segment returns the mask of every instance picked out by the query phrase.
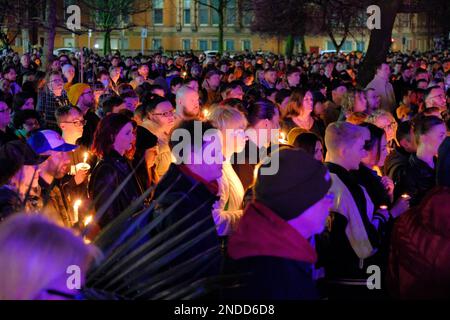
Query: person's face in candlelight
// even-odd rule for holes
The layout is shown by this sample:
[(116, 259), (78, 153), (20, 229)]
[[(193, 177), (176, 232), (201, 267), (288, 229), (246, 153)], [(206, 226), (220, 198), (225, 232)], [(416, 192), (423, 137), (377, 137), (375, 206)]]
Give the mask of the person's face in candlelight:
[(125, 125), (118, 133), (114, 141), (113, 147), (117, 152), (123, 156), (125, 152), (131, 149), (134, 138), (135, 140), (134, 129), (132, 123), (130, 122)]

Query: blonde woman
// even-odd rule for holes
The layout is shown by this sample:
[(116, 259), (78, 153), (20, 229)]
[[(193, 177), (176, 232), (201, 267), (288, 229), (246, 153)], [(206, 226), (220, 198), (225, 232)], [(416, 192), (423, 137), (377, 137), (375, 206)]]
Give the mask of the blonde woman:
[(69, 277), (77, 271), (80, 270), (80, 285), (83, 286), (87, 270), (94, 261), (101, 256), (99, 252), (95, 247), (85, 244), (82, 239), (76, 236), (69, 230), (59, 227), (40, 215), (15, 214), (0, 224), (0, 300), (60, 300), (75, 299), (80, 290), (68, 288), (67, 283), (71, 283)]
[(398, 126), (396, 120), (390, 112), (380, 109), (378, 109), (368, 117), (367, 122), (371, 123), (384, 130), (386, 134), (386, 138), (388, 143), (388, 153), (395, 149), (396, 144), (397, 146), (396, 135), (397, 128)]
[(238, 176), (233, 168), (230, 160), (233, 154), (241, 152), (245, 147), (247, 139), (245, 132), (247, 125), (247, 121), (243, 113), (236, 109), (225, 105), (223, 106), (215, 106), (212, 110), (208, 118), (216, 129), (220, 130), (222, 141), (222, 152), (224, 156), (224, 162), (222, 168), (222, 177), (218, 179), (220, 200), (213, 207), (213, 215), (219, 236), (225, 236), (230, 234), (235, 228), (243, 213), (242, 209), (244, 194), (244, 188)]
[(367, 100), (365, 95), (365, 91), (361, 90), (351, 90), (344, 94), (341, 102), (342, 108), (341, 113), (339, 119), (341, 121), (346, 121), (354, 113), (367, 113)]

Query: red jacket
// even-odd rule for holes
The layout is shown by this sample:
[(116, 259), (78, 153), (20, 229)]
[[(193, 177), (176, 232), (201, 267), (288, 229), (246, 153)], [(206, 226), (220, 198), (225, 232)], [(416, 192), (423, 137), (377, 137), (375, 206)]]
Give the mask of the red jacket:
[(411, 209), (400, 217), (396, 223), (393, 230), (388, 274), (388, 284), (394, 297), (405, 299), (424, 299), (443, 298), (448, 299), (450, 295), (450, 188), (438, 187), (431, 191), (419, 206)]

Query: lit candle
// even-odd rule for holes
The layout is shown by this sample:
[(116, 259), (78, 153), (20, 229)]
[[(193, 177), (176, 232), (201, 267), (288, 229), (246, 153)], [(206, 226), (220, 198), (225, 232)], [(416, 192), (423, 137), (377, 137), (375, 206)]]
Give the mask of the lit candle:
[(401, 197), (406, 200), (409, 200), (411, 198), (409, 194), (402, 194)]
[(88, 156), (88, 152), (85, 152), (84, 155), (83, 159), (83, 163), (87, 163)]
[(208, 117), (210, 113), (208, 109), (204, 109), (203, 111), (203, 115), (205, 118), (209, 118)]
[(387, 210), (388, 208), (388, 206), (386, 205), (380, 205), (379, 209), (380, 208), (382, 210)]
[(286, 144), (288, 143), (286, 139), (286, 135), (285, 133), (281, 131), (280, 134), (279, 143)]
[(91, 223), (93, 219), (92, 215), (90, 215), (86, 217), (84, 221), (84, 225), (85, 227)]
[(75, 201), (73, 206), (74, 212), (74, 223), (77, 223), (78, 222), (79, 212), (79, 208), (82, 202), (79, 198), (78, 200)]

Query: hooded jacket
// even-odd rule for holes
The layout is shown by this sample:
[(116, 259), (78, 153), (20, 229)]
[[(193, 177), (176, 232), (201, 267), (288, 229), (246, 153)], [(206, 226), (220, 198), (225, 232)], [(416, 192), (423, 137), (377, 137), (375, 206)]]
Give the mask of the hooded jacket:
[(246, 208), (237, 230), (230, 238), (228, 246), (228, 254), (233, 260), (233, 272), (241, 276), (240, 285), (236, 288), (230, 289), (226, 296), (233, 299), (280, 300), (291, 300), (318, 299), (318, 294), (312, 276), (312, 267), (317, 258), (314, 248), (309, 243), (302, 235), (269, 208), (261, 203), (255, 201), (249, 204)]
[(450, 187), (436, 187), (424, 199), (420, 206), (411, 209), (400, 217), (394, 227), (389, 260), (388, 281), (391, 294), (395, 297), (405, 299), (449, 299), (450, 293)]

